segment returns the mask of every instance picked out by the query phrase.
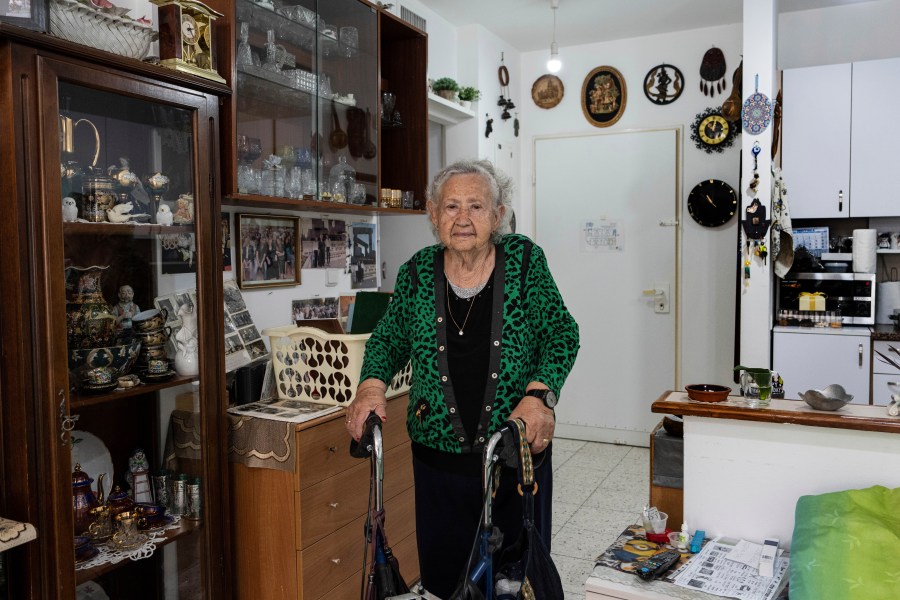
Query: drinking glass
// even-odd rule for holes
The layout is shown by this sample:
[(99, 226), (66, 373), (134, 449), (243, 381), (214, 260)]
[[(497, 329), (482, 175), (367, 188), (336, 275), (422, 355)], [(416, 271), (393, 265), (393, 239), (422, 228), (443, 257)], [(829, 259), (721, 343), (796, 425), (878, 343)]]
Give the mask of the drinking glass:
[(302, 195), (302, 170), (300, 166), (295, 166), (290, 168), (287, 186), (287, 191), (290, 198), (300, 198)]
[(237, 49), (236, 56), (236, 62), (238, 66), (253, 66), (253, 58), (249, 42), (249, 24), (243, 21), (240, 25), (240, 42)]
[(359, 43), (359, 37), (358, 28), (351, 26), (345, 26), (340, 28), (339, 33), (339, 39), (343, 56), (350, 58), (356, 55)]
[(383, 123), (389, 123), (391, 122), (396, 104), (396, 97), (393, 93), (387, 92), (382, 92), (382, 113), (381, 118)]

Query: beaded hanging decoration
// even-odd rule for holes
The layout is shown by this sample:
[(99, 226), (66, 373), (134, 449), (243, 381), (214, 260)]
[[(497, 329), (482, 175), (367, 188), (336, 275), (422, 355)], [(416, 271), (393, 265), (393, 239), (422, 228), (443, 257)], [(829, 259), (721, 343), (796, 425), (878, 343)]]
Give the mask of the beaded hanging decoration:
[(713, 47), (704, 54), (699, 71), (701, 76), (700, 89), (706, 95), (711, 97), (724, 91), (726, 86), (725, 76), (727, 71), (726, 61), (722, 50), (716, 47)]

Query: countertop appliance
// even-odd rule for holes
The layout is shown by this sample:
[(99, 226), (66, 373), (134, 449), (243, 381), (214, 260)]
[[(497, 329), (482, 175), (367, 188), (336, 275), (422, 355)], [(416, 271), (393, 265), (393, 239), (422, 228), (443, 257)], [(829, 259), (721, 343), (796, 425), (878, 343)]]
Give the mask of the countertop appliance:
[(863, 273), (841, 273), (817, 272), (815, 273), (790, 273), (783, 279), (779, 280), (776, 291), (776, 314), (780, 314), (781, 310), (799, 310), (800, 297), (802, 293), (822, 293), (825, 297), (825, 311), (839, 311), (844, 325), (871, 325), (875, 323), (875, 307), (876, 275)]

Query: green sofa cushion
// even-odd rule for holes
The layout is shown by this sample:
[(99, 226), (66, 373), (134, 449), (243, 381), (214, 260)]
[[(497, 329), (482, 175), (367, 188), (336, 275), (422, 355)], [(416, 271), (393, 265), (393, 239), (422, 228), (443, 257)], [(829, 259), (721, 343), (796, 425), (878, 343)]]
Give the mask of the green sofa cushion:
[(900, 488), (890, 489), (880, 486), (865, 489), (852, 490), (801, 497), (796, 506), (794, 531), (791, 543), (790, 582), (790, 600), (897, 600), (900, 596)]

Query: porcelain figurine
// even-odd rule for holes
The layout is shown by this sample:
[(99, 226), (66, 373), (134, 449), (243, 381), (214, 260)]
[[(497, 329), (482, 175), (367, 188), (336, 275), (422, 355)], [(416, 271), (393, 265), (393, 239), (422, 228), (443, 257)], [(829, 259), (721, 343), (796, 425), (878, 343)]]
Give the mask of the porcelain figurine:
[(192, 194), (183, 194), (178, 197), (176, 204), (176, 211), (173, 216), (174, 223), (181, 224), (189, 224), (194, 222), (194, 202)]
[(78, 209), (74, 198), (66, 196), (62, 200), (62, 217), (64, 222), (76, 222), (78, 215)]
[(124, 285), (119, 288), (118, 295), (119, 301), (113, 309), (113, 313), (116, 317), (117, 330), (121, 331), (132, 327), (131, 319), (140, 312), (139, 306), (133, 301), (134, 295), (134, 289), (129, 285)]
[(131, 493), (132, 499), (137, 503), (147, 503), (152, 502), (152, 493), (149, 475), (149, 463), (143, 450), (139, 447), (129, 459), (129, 472), (127, 478), (132, 488)]
[(142, 213), (136, 214), (130, 214), (134, 207), (131, 202), (126, 202), (114, 206), (106, 211), (108, 221), (112, 223), (125, 223), (137, 218), (146, 218), (150, 215)]
[(156, 223), (165, 226), (169, 226), (173, 224), (173, 215), (169, 206), (163, 203), (160, 203), (156, 215)]

